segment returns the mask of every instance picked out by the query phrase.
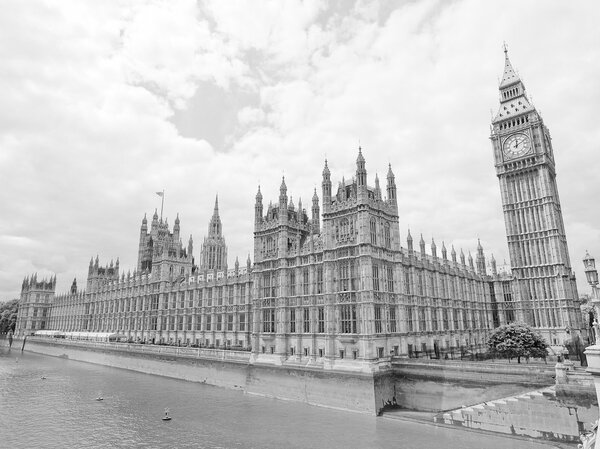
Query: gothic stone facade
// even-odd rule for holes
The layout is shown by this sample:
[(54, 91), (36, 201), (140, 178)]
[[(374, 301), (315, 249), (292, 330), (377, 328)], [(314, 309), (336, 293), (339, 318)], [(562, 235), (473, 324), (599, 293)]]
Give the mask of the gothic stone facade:
[(321, 206), (315, 189), (309, 215), (300, 200), (296, 208), (282, 179), (278, 200), (264, 208), (261, 190), (256, 194), (254, 232), (254, 266), (248, 257), (245, 267), (227, 268), (227, 251), (217, 201), (202, 247), (199, 265), (195, 265), (191, 235), (186, 249), (181, 245), (179, 216), (172, 230), (155, 211), (149, 230), (145, 216), (140, 229), (137, 270), (121, 274), (118, 261), (101, 268), (98, 258), (90, 261), (86, 291), (79, 292), (75, 281), (69, 293), (54, 297), (55, 278), (39, 284), (35, 278), (24, 280), (17, 332), (23, 334), (40, 329), (120, 333), (135, 341), (251, 349), (255, 360), (277, 364), (309, 365), (326, 368), (369, 369), (393, 355), (404, 356), (428, 352), (442, 356), (459, 348), (481, 349), (492, 328), (515, 320), (526, 321), (543, 332), (550, 344), (563, 344), (567, 329), (584, 332), (580, 316), (574, 312), (577, 294), (570, 266), (555, 180), (554, 163), (548, 133), (539, 115), (526, 99), (521, 81), (515, 76), (507, 56), (504, 78), (500, 86), (501, 108), (493, 123), (492, 140), (502, 195), (512, 267), (512, 273), (498, 273), (492, 256), (489, 275), (482, 246), (478, 243), (475, 261), (451, 248), (450, 257), (444, 243), (439, 251), (432, 238), (427, 255), (422, 235), (416, 250), (409, 230), (405, 247), (401, 247), (395, 178), (390, 165), (383, 192), (377, 175), (369, 186), (365, 160), (359, 148), (355, 173), (333, 185), (327, 161), (322, 174)]

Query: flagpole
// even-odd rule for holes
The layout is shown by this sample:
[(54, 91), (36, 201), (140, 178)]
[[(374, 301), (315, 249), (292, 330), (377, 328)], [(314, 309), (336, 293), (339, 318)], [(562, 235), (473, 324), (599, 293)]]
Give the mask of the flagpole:
[(164, 189), (163, 189), (161, 197), (161, 211), (160, 220), (162, 221), (163, 212), (164, 200)]

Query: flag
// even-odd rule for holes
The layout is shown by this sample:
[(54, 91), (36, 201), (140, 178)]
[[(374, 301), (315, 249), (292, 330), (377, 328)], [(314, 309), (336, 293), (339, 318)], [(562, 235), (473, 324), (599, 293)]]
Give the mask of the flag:
[(163, 197), (164, 196), (164, 192), (156, 192), (156, 193), (159, 197)]

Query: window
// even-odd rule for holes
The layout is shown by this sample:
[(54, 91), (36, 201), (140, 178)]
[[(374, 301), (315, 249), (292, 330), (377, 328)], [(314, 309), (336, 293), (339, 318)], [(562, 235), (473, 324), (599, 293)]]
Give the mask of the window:
[(291, 310), (290, 308), (290, 333), (295, 333), (296, 331), (296, 311), (293, 307)]
[(396, 323), (396, 307), (394, 306), (390, 306), (389, 313), (389, 320), (390, 332), (393, 333), (397, 332)]
[(393, 292), (394, 290), (394, 286), (393, 267), (391, 266), (387, 266), (386, 269), (386, 273), (387, 291), (389, 292)]
[(438, 330), (438, 313), (436, 309), (432, 309), (431, 312), (432, 329), (434, 332)]
[(305, 333), (309, 333), (310, 331), (310, 309), (308, 308), (304, 308), (303, 311), (303, 332)]
[(187, 325), (186, 329), (188, 330), (192, 330), (192, 320), (193, 316), (191, 315), (187, 315), (186, 319), (187, 321), (186, 325)]
[(246, 325), (246, 314), (244, 313), (240, 313), (238, 317), (239, 321), (239, 331), (245, 331)]
[(150, 318), (150, 330), (157, 330), (157, 317), (155, 316)]
[(185, 292), (179, 292), (179, 306), (180, 308), (184, 308), (185, 306)]
[(289, 283), (290, 281), (290, 295), (292, 296), (296, 295), (296, 280), (295, 269), (292, 269), (290, 272)]
[(222, 321), (223, 316), (219, 314), (216, 316), (217, 320), (216, 327), (216, 331), (222, 331), (222, 329), (223, 319)]
[(411, 287), (410, 284), (410, 272), (407, 266), (403, 269), (404, 279), (404, 288), (405, 294), (410, 294)]
[(318, 294), (323, 293), (323, 269), (322, 265), (317, 267), (317, 272), (316, 293)]
[(375, 333), (382, 333), (381, 309), (381, 305), (375, 305), (374, 308), (374, 315)]
[(196, 330), (200, 331), (201, 329), (201, 315), (196, 315)]
[(355, 270), (354, 261), (342, 261), (339, 265), (339, 287), (338, 291), (347, 291), (356, 289), (355, 282), (356, 284), (355, 275)]
[(240, 287), (240, 304), (244, 304), (245, 302), (246, 291), (246, 287), (245, 284), (241, 284)]
[(324, 307), (319, 307), (318, 310), (318, 333), (325, 333)]
[(442, 311), (442, 316), (443, 330), (449, 330), (448, 315), (448, 311), (445, 307)]
[(385, 247), (389, 249), (391, 248), (390, 228), (390, 225), (387, 221), (384, 226), (384, 237)]
[(276, 297), (276, 276), (272, 273), (264, 273), (262, 278), (263, 294), (264, 298), (272, 297)]
[(211, 331), (211, 315), (207, 315), (206, 318), (206, 331)]
[(227, 331), (233, 331), (234, 318), (233, 314), (228, 314), (227, 317)]
[(372, 246), (377, 244), (377, 229), (376, 222), (375, 218), (371, 218), (370, 223), (370, 236)]
[(379, 281), (379, 267), (376, 263), (372, 265), (373, 283), (373, 289), (374, 291), (378, 291), (380, 290)]
[(344, 359), (344, 350), (339, 350), (339, 357), (340, 359)]
[(177, 329), (179, 330), (183, 330), (183, 316), (178, 316), (178, 325)]
[(268, 333), (276, 332), (275, 331), (275, 309), (273, 308), (266, 308), (268, 309), (263, 309), (263, 332)]
[(304, 295), (308, 295), (309, 293), (309, 270), (307, 267), (303, 269), (302, 278), (302, 294)]
[(351, 304), (341, 306), (341, 328), (340, 333), (357, 333), (357, 324), (356, 305)]
[(234, 304), (234, 285), (230, 285), (228, 288), (228, 304)]
[(321, 348), (319, 348), (318, 351), (319, 356), (321, 359), (324, 355), (324, 350)]
[(412, 307), (408, 307), (407, 312), (407, 318), (408, 332), (413, 332), (414, 330), (413, 313), (413, 309)]
[(422, 332), (426, 331), (426, 321), (425, 308), (423, 307), (419, 307), (418, 311), (419, 317), (419, 330)]

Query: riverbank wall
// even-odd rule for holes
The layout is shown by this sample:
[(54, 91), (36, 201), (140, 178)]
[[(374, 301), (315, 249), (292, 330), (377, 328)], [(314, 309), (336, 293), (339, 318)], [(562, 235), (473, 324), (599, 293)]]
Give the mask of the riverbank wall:
[[(385, 392), (378, 391), (374, 381), (377, 375), (366, 373), (357, 373), (299, 367), (278, 366), (253, 362), (251, 352), (195, 348), (107, 343), (78, 342), (54, 339), (48, 340), (28, 338), (25, 347), (25, 351), (102, 365), (222, 387), (242, 390), (246, 393), (321, 406), (370, 414), (376, 414), (382, 401), (381, 396), (390, 396)], [(15, 347), (22, 347), (20, 341)]]
[[(423, 411), (444, 411), (554, 384), (554, 369), (550, 366), (509, 365), (480, 362), (441, 361), (418, 359), (390, 359), (380, 364), (375, 372), (369, 372), (349, 361), (344, 370), (336, 369), (316, 360), (302, 363), (284, 362), (266, 359), (258, 360), (254, 354), (244, 351), (118, 343), (100, 343), (29, 337), (24, 348), (27, 351), (157, 375), (241, 390), (246, 393), (375, 415), (394, 407)], [(22, 340), (12, 346), (21, 349)]]

